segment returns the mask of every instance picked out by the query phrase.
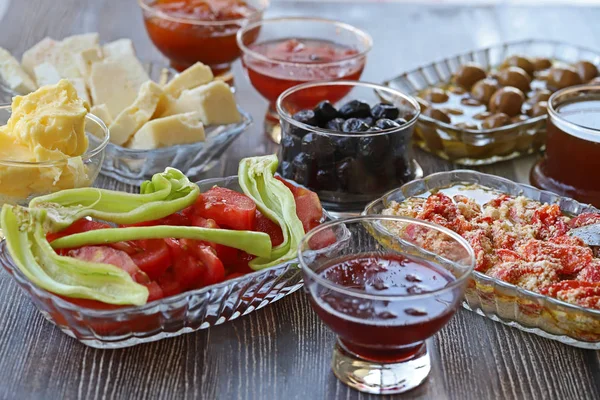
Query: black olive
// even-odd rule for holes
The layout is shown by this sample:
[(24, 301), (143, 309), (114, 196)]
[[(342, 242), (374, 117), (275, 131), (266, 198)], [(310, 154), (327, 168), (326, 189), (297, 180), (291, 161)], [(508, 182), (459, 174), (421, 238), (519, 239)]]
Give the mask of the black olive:
[(308, 133), (302, 140), (301, 147), (303, 152), (311, 155), (321, 164), (325, 164), (333, 161), (335, 151), (336, 147), (330, 137), (328, 136), (316, 133)]
[(371, 112), (372, 116), (376, 119), (380, 119), (384, 118), (392, 120), (398, 118), (399, 114), (399, 109), (395, 106), (390, 104), (380, 103), (372, 107)]
[(372, 117), (368, 117), (364, 118), (361, 118), (359, 119), (366, 123), (369, 127), (371, 127), (373, 126), (375, 121), (374, 120)]
[(311, 110), (301, 110), (293, 115), (292, 118), (297, 121), (305, 124), (311, 126), (316, 126), (318, 122), (314, 112)]
[(378, 120), (377, 121), (375, 125), (375, 126), (383, 130), (391, 129), (399, 127), (400, 126), (402, 126), (396, 122), (395, 121), (390, 119), (383, 118)]
[(338, 180), (336, 175), (336, 171), (330, 168), (326, 168), (324, 169), (318, 169), (316, 176), (316, 180), (319, 188), (323, 190), (334, 191), (337, 189), (338, 184)]
[(380, 132), (384, 129), (382, 129), (376, 126), (372, 126), (372, 128), (371, 126), (367, 132)]
[(349, 158), (346, 158), (336, 165), (336, 174), (340, 187), (344, 190), (349, 190), (353, 182), (353, 160)]
[(342, 158), (346, 157), (355, 156), (358, 138), (352, 137), (334, 137), (333, 140), (336, 147), (336, 153), (338, 157)]
[(307, 153), (299, 153), (292, 162), (293, 170), (293, 180), (299, 184), (304, 185), (309, 187), (314, 185), (314, 179), (316, 162), (315, 158), (311, 155)]
[(293, 167), (291, 163), (287, 161), (282, 161), (279, 166), (279, 172), (284, 178), (289, 179), (293, 179)]
[(388, 151), (389, 147), (389, 141), (387, 135), (376, 135), (374, 136), (368, 136), (360, 138), (357, 150), (358, 156), (362, 158), (367, 164), (377, 164), (381, 162)]
[(281, 160), (291, 161), (298, 153), (300, 151), (301, 139), (293, 135), (288, 134), (283, 137), (281, 141)]
[[(288, 124), (288, 129), (289, 135), (294, 136), (300, 139), (304, 137), (309, 131), (293, 125), (292, 124)], [(284, 136), (289, 136), (285, 134), (284, 132)]]
[(342, 127), (345, 121), (344, 119), (340, 118), (334, 118), (326, 123), (325, 128), (327, 129), (341, 132), (342, 131)]
[(407, 120), (401, 117), (396, 119), (395, 118), (395, 122), (399, 124), (401, 126), (407, 123)]
[(348, 118), (344, 123), (342, 127), (342, 131), (347, 133), (358, 132), (365, 132), (371, 127), (363, 121), (357, 118)]
[(327, 100), (319, 103), (313, 110), (317, 120), (319, 123), (323, 124), (337, 117), (338, 113), (337, 109)]
[(369, 105), (365, 103), (361, 102), (357, 100), (352, 100), (341, 107), (339, 111), (340, 116), (347, 119), (350, 118), (365, 118), (371, 116), (371, 110)]

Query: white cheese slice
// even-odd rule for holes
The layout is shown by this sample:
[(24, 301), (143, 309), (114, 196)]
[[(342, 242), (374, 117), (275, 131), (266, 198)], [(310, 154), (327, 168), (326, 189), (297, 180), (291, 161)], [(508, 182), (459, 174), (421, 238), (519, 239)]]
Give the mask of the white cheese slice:
[(85, 33), (71, 36), (66, 38), (61, 41), (60, 45), (63, 51), (67, 51), (74, 54), (81, 52), (85, 50), (99, 46), (99, 33)]
[(102, 61), (103, 57), (102, 49), (98, 46), (90, 48), (74, 54), (74, 59), (80, 72), (80, 73), (88, 85), (91, 73), (92, 64)]
[[(99, 105), (95, 105), (90, 108), (90, 113), (101, 119), (107, 127), (112, 123), (112, 119), (105, 104), (101, 104)], [(89, 122), (89, 120), (86, 120), (86, 131), (91, 133), (100, 138), (103, 138), (104, 134), (102, 129), (99, 125), (94, 122)]]
[(58, 83), (61, 79), (61, 76), (59, 72), (50, 62), (44, 62), (39, 64), (34, 67), (34, 74), (36, 82), (39, 87)]
[(173, 78), (169, 83), (165, 85), (164, 90), (167, 93), (176, 98), (181, 94), (183, 90), (190, 89), (206, 84), (213, 80), (213, 75), (211, 69), (207, 66), (200, 62), (197, 62)]
[(208, 84), (189, 90), (184, 90), (177, 100), (169, 106), (162, 116), (166, 116), (183, 113), (198, 111), (201, 120), (205, 126), (212, 125), (222, 125), (236, 123), (240, 121), (241, 117), (237, 108), (234, 96), (229, 86), (221, 80), (216, 80)]
[(139, 61), (135, 56), (127, 55), (123, 55), (118, 57), (105, 58), (103, 61), (92, 64), (91, 72), (89, 82), (93, 104), (106, 104), (113, 119), (122, 111), (133, 103), (137, 96), (141, 86), (150, 79), (146, 71)]
[(74, 59), (74, 54), (72, 49), (78, 49), (81, 45), (76, 42), (67, 42), (67, 45), (62, 42), (57, 42), (50, 38), (46, 38), (28, 50), (23, 54), (22, 63), (24, 69), (33, 77), (35, 66), (39, 65), (45, 62), (52, 64), (58, 71), (62, 78), (82, 78)]
[(26, 94), (36, 90), (37, 87), (34, 81), (21, 66), (20, 63), (6, 50), (0, 47), (0, 76), (4, 84), (10, 89), (20, 94)]
[(79, 97), (80, 98), (85, 101), (89, 105), (91, 105), (91, 101), (89, 95), (87, 87), (83, 78), (69, 78), (71, 79), (67, 79), (72, 83), (76, 90)]
[(191, 112), (192, 113), (179, 114), (152, 120), (144, 124), (127, 145), (130, 149), (153, 149), (180, 144), (194, 143), (205, 140), (205, 133), (203, 124), (199, 119), (197, 113)]
[(124, 55), (136, 56), (134, 47), (131, 39), (124, 39), (119, 39), (112, 42), (108, 43), (103, 46), (103, 53), (105, 58), (112, 57), (118, 57)]
[(148, 81), (141, 86), (138, 96), (133, 103), (122, 111), (114, 120), (109, 127), (110, 133), (110, 141), (115, 144), (119, 145), (123, 145), (148, 121), (149, 121), (154, 113), (163, 92), (159, 85), (152, 81)]
[(59, 46), (60, 43), (48, 37), (46, 37), (23, 53), (21, 64), (23, 68), (30, 76), (34, 77), (34, 67), (49, 60), (55, 49)]

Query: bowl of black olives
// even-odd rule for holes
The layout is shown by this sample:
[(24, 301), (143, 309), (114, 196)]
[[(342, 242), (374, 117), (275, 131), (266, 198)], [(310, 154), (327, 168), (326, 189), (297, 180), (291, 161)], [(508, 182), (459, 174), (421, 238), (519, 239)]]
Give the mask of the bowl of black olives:
[[(315, 191), (328, 211), (340, 215), (360, 212), (366, 204), (388, 191), (422, 175), (422, 170), (414, 159), (411, 146), (411, 136), (420, 112), (419, 103), (410, 96), (390, 88), (365, 82), (347, 81), (315, 82), (298, 85), (282, 93), (277, 102), (277, 109), (281, 124), (280, 164), (279, 171), (281, 175)], [(333, 103), (318, 94), (337, 90), (349, 93), (341, 100)], [(386, 102), (381, 102), (376, 93), (382, 91), (386, 92)]]

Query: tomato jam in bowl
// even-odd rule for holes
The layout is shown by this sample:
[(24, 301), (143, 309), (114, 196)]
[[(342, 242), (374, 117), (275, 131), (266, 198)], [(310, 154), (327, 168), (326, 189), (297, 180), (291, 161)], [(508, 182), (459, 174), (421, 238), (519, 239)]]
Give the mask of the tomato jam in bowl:
[[(413, 157), (411, 139), (414, 127), (419, 115), (418, 103), (411, 97), (393, 89), (370, 83), (349, 81), (303, 83), (286, 91), (277, 100), (277, 109), (281, 123), (282, 139), (280, 147), (280, 173), (284, 178), (293, 180), (315, 191), (328, 211), (340, 215), (346, 213), (360, 212), (367, 203), (387, 192), (411, 180), (422, 176), (422, 170)], [(386, 92), (388, 102), (381, 103), (374, 91)]]
[(564, 89), (553, 94), (550, 98), (548, 104), (548, 112), (549, 116), (547, 130), (546, 154), (533, 168), (531, 172), (531, 181), (534, 186), (570, 197), (585, 203), (600, 207), (600, 180), (596, 174), (600, 169), (600, 85), (582, 85)]
[[(379, 394), (401, 393), (416, 387), (424, 381), (432, 367), (425, 342), (447, 324), (459, 307), (469, 276), (475, 265), (475, 256), (468, 242), (452, 231), (437, 225), (413, 219), (390, 216), (373, 215), (339, 220), (321, 225), (307, 234), (299, 248), (299, 256), (305, 283), (305, 289), (313, 309), (326, 326), (338, 336), (331, 363), (334, 374), (344, 383), (360, 391)], [(322, 246), (324, 236), (330, 237), (327, 247)], [(403, 229), (404, 234), (397, 234), (397, 229)]]
[(229, 81), (233, 77), (229, 74), (231, 63), (239, 57), (240, 51), (236, 43), (236, 34), (239, 29), (248, 24), (260, 20), (269, 4), (268, 0), (137, 0), (142, 10), (145, 26), (152, 41), (155, 45), (171, 62), (171, 66), (180, 71), (199, 61), (210, 66), (215, 76), (220, 76)]
[[(245, 270), (238, 275), (232, 274), (225, 281), (152, 301), (140, 306), (119, 306), (81, 299), (68, 299), (45, 290), (34, 284), (15, 264), (8, 251), (6, 239), (0, 242), (0, 263), (29, 297), (35, 306), (47, 320), (54, 324), (66, 334), (91, 347), (108, 349), (123, 348), (176, 336), (221, 324), (257, 310), (290, 294), (302, 287), (302, 279), (297, 259), (290, 260), (259, 271), (251, 272)], [(209, 179), (198, 182), (200, 192), (205, 193), (216, 186), (241, 192), (237, 175), (226, 178)], [(327, 214), (323, 212), (322, 220), (327, 219)]]

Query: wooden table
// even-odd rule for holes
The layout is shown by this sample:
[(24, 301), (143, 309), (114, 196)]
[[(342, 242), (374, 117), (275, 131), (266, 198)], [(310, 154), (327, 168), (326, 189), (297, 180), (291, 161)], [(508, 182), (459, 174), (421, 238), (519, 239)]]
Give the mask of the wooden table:
[[(66, 336), (42, 317), (3, 270), (0, 279), (0, 399), (147, 399), (151, 398), (332, 399), (371, 398), (345, 387), (330, 373), (329, 364), (334, 335), (314, 316), (303, 293), (299, 292), (257, 312), (227, 324), (175, 338), (122, 350), (103, 351), (89, 348)], [(372, 34), (375, 44), (364, 75), (365, 80), (378, 82), (423, 63), (459, 52), (508, 40), (535, 37), (558, 39), (600, 49), (600, 9), (590, 8), (469, 7), (412, 5), (374, 1), (361, 3), (285, 2), (275, 1), (267, 15), (314, 15), (339, 19), (365, 29)], [(412, 399), (600, 399), (600, 369), (598, 353), (571, 347), (495, 323), (468, 311), (460, 310), (455, 319), (433, 339), (433, 370), (425, 385), (399, 398)], [(59, 39), (74, 33), (98, 31), (105, 42), (126, 36), (133, 39), (141, 57), (154, 60), (163, 59), (147, 38), (135, 0), (7, 0), (0, 2), (0, 45), (19, 55), (46, 35)], [(234, 174), (240, 157), (271, 152), (276, 148), (261, 134), (262, 116), (267, 105), (247, 83), (238, 63), (235, 68), (239, 101), (255, 118), (255, 125), (234, 143), (210, 176)], [(525, 182), (533, 157), (486, 167), (480, 170)], [(455, 166), (419, 152), (418, 157), (426, 173), (451, 169)], [(134, 188), (100, 177), (98, 185), (125, 190)]]

